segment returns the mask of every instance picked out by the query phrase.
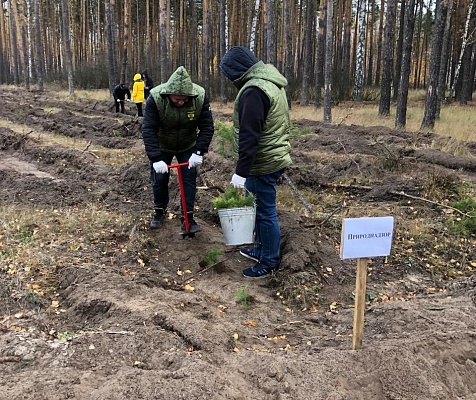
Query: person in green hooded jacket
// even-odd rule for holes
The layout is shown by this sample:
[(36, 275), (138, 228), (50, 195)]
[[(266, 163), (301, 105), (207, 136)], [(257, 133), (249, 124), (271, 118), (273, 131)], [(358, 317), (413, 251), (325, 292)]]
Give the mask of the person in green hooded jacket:
[(253, 247), (240, 249), (240, 254), (255, 261), (254, 265), (243, 270), (243, 276), (253, 278), (261, 278), (279, 269), (280, 261), (280, 226), (278, 220), (276, 204), (276, 186), (279, 179), (291, 163), (290, 128), (289, 109), (285, 91), (287, 80), (273, 65), (260, 62), (248, 48), (240, 46), (234, 46), (225, 54), (220, 63), (220, 69), (238, 90), (234, 105), (233, 121), (238, 159), (235, 170), (230, 183), (235, 187), (242, 188), (255, 195), (256, 201), (255, 239)]
[(150, 163), (150, 176), (154, 202), (155, 213), (150, 223), (151, 228), (156, 229), (163, 225), (169, 201), (169, 166), (175, 156), (177, 163), (184, 163), (188, 162), (188, 166), (180, 167), (181, 169), (189, 228), (187, 233), (184, 221), (184, 212), (182, 208), (181, 227), (181, 234), (194, 234), (202, 230), (194, 218), (194, 211), (196, 191), (197, 166), (203, 163), (203, 155), (207, 153), (214, 133), (214, 124), (209, 99), (204, 88), (192, 82), (191, 78), (184, 67), (180, 65), (170, 77), (167, 82), (152, 88), (146, 102), (142, 127), (142, 135), (146, 153)]

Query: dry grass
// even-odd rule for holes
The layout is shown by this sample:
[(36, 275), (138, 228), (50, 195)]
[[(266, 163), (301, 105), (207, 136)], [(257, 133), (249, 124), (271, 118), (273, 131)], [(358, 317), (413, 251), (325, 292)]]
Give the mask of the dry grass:
[[(448, 136), (461, 141), (476, 141), (476, 102), (470, 102), (463, 106), (456, 102), (442, 107), (440, 119), (436, 123), (433, 132), (443, 136)], [(338, 124), (368, 126), (384, 126), (390, 128), (395, 128), (395, 104), (391, 104), (390, 117), (382, 117), (378, 116), (379, 105), (378, 101), (357, 103), (353, 102), (343, 102), (332, 108), (332, 124)], [(406, 132), (420, 132), (420, 126), (423, 118), (424, 108), (425, 91), (419, 90), (409, 92)], [(55, 92), (55, 96), (66, 101), (75, 101), (79, 98), (102, 101), (111, 100), (111, 95), (109, 91), (104, 89), (98, 90), (76, 90), (73, 96), (63, 89), (58, 87), (49, 86), (46, 90)], [(298, 103), (293, 103), (291, 111), (291, 120), (305, 119), (313, 121), (323, 121), (323, 108), (315, 109), (313, 105), (301, 107)], [(212, 110), (228, 113), (232, 113), (233, 107), (233, 101), (222, 107), (218, 102), (212, 102)], [(11, 86), (7, 86), (11, 90), (24, 90)]]
[[(456, 140), (465, 141), (476, 141), (476, 112), (474, 103), (469, 103), (465, 107), (458, 104), (445, 105), (442, 109), (440, 119), (436, 122), (433, 132), (443, 136), (450, 136)], [(390, 117), (382, 117), (378, 116), (378, 103), (363, 103), (359, 104), (351, 102), (341, 103), (332, 109), (332, 116), (333, 124), (355, 125), (366, 126), (384, 126), (390, 128), (395, 128), (395, 108), (391, 107)], [(420, 127), (424, 113), (424, 105), (420, 102), (414, 102), (407, 108), (407, 123), (405, 131), (410, 132), (421, 132)], [(291, 113), (292, 120), (307, 119), (313, 121), (323, 121), (323, 109), (321, 108), (316, 110), (313, 106), (302, 107), (294, 104)]]
[[(442, 106), (440, 119), (436, 121), (433, 132), (443, 136), (449, 136), (460, 141), (476, 141), (476, 102), (469, 102), (467, 106), (454, 103)], [(372, 102), (343, 102), (332, 108), (332, 116), (333, 124), (368, 126), (384, 126), (392, 129), (395, 128), (395, 104), (391, 104), (390, 117), (378, 117), (379, 101)], [(424, 113), (425, 90), (410, 91), (407, 112), (407, 123), (405, 131), (410, 132), (419, 132)], [(301, 106), (296, 101), (292, 106), (290, 114), (292, 120), (298, 120), (323, 121), (323, 107), (316, 109), (314, 105)], [(221, 112), (232, 113), (234, 103), (230, 102), (226, 106), (222, 106), (218, 103), (212, 103), (212, 108)]]
[(106, 238), (116, 232), (120, 234), (123, 228), (131, 225), (132, 217), (111, 212), (91, 202), (80, 207), (56, 209), (52, 208), (38, 209), (26, 208), (19, 206), (0, 206), (0, 273), (4, 276), (2, 284), (10, 284), (17, 282), (17, 289), (18, 295), (24, 296), (28, 291), (41, 297), (47, 294), (55, 295), (57, 284), (54, 277), (58, 268), (74, 265), (86, 261), (79, 255), (83, 249), (87, 253), (97, 247), (99, 252), (107, 250), (111, 245)]
[(49, 133), (46, 134), (41, 131), (32, 130), (30, 126), (24, 125), (19, 123), (6, 120), (0, 120), (0, 127), (8, 128), (20, 136), (29, 135), (34, 138), (39, 142), (46, 146), (58, 146), (79, 151), (86, 151), (105, 164), (114, 167), (119, 167), (143, 157), (143, 147), (140, 145), (126, 149), (112, 149), (97, 145), (91, 145), (86, 139), (71, 137)]

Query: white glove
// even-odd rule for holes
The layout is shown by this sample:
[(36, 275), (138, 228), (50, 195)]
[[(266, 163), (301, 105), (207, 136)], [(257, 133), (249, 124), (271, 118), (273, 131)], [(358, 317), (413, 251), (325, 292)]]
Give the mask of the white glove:
[(115, 100), (118, 102), (121, 102), (121, 100), (119, 99)]
[(156, 173), (164, 174), (168, 172), (168, 167), (166, 163), (162, 161), (157, 162), (153, 163), (153, 167)]
[(130, 99), (126, 99), (127, 103), (128, 102), (132, 101)]
[(244, 188), (245, 184), (246, 178), (240, 176), (236, 174), (235, 173), (232, 177), (230, 184), (234, 186), (236, 188)]
[(203, 160), (203, 158), (202, 156), (195, 153), (192, 153), (191, 157), (190, 157), (188, 162), (189, 162), (188, 168), (190, 169), (202, 164)]

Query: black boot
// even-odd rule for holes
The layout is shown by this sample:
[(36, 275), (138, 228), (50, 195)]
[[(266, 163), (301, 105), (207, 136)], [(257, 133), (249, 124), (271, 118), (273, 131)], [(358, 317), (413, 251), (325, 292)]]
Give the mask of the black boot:
[(160, 227), (165, 221), (165, 214), (164, 209), (160, 208), (155, 210), (155, 214), (153, 217), (153, 218), (150, 223), (150, 228), (152, 229), (156, 229)]
[(193, 233), (193, 234), (197, 233), (201, 231), (201, 227), (196, 222), (193, 217), (193, 212), (189, 212), (187, 213), (189, 225), (189, 232), (186, 231), (185, 223), (183, 215), (181, 218), (181, 234), (189, 233)]

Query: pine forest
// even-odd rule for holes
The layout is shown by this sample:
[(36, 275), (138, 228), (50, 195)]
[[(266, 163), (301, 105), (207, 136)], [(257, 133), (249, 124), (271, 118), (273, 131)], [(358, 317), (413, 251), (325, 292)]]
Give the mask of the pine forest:
[(184, 65), (194, 81), (205, 87), (213, 100), (227, 101), (232, 98), (231, 88), (217, 68), (221, 58), (229, 47), (235, 45), (248, 46), (262, 61), (274, 64), (288, 79), (288, 100), (301, 105), (330, 106), (344, 100), (379, 100), (379, 115), (388, 115), (392, 100), (397, 104), (396, 126), (404, 128), (408, 91), (412, 89), (426, 89), (425, 111), (422, 126), (431, 128), (438, 117), (442, 101), (457, 101), (464, 104), (471, 99), (476, 71), (475, 40), (476, 18), (472, 0), (214, 0), (2, 0), (0, 32), (0, 83), (19, 85), (41, 91), (48, 82), (61, 82), (73, 92), (75, 87), (88, 89), (111, 88), (119, 82), (130, 83), (134, 74), (145, 70), (158, 82), (163, 82), (180, 65)]

